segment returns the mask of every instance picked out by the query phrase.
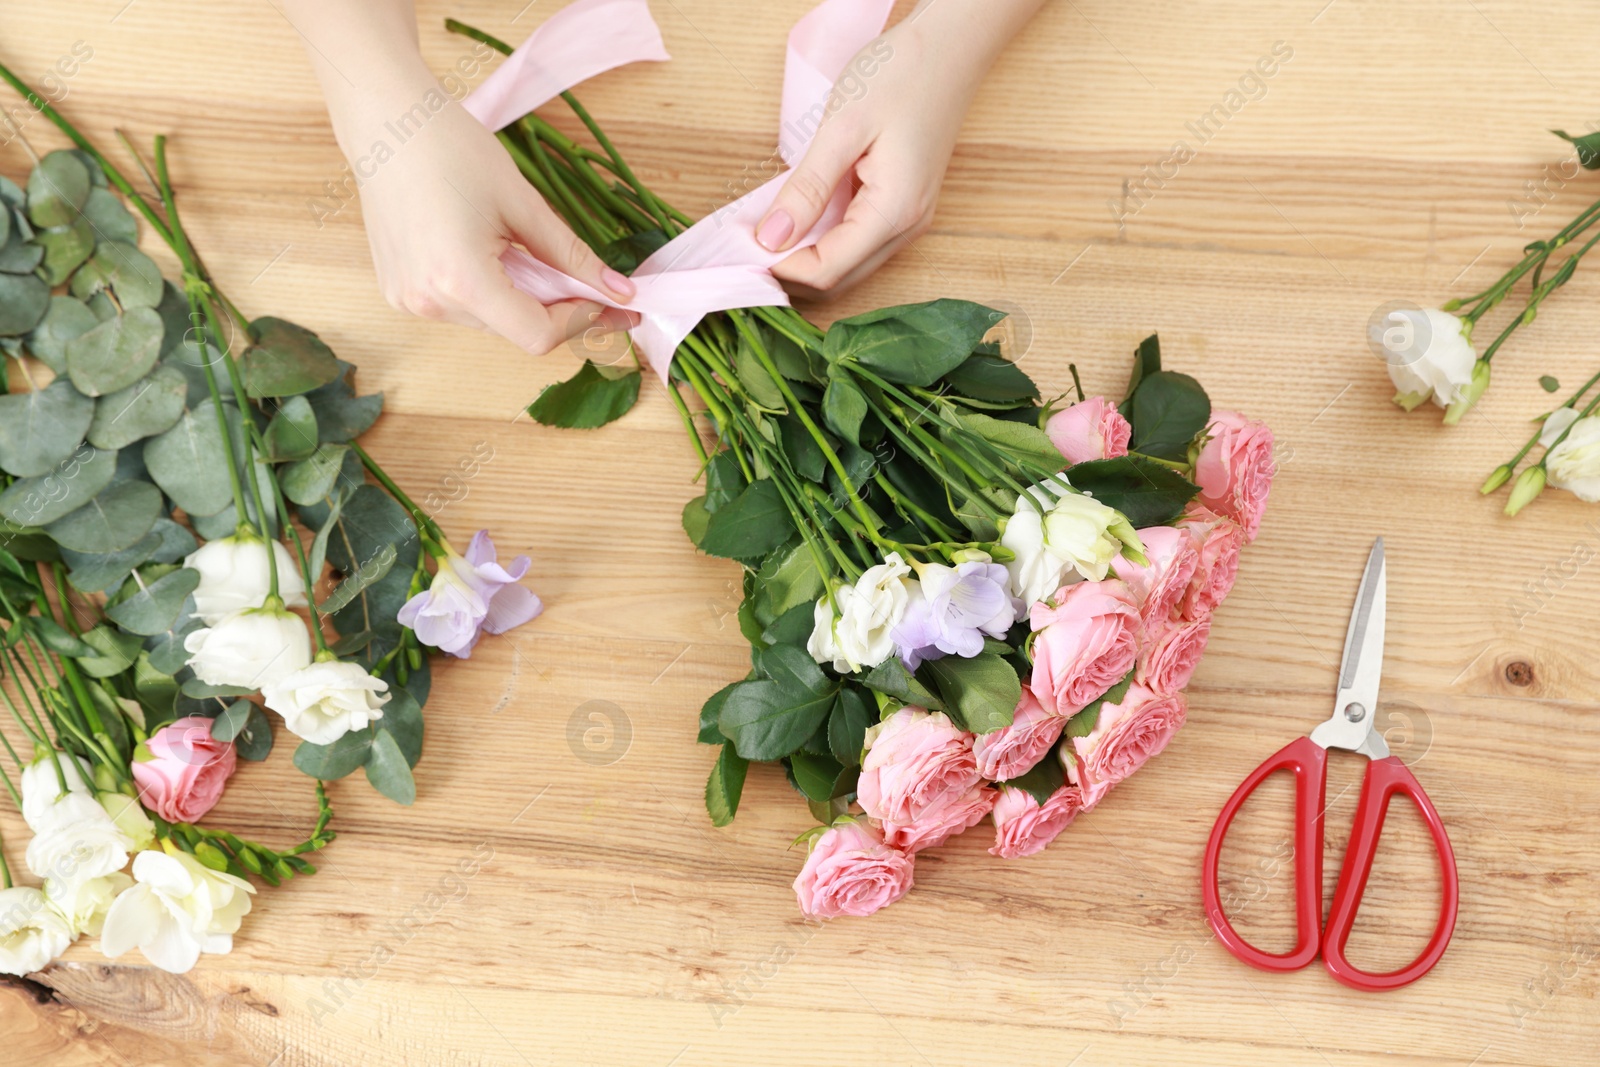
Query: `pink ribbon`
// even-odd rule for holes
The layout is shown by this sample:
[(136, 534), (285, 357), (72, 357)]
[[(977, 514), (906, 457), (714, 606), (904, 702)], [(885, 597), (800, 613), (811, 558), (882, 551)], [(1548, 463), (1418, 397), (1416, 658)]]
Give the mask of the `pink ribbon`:
[[(818, 222), (785, 253), (768, 252), (755, 238), (755, 227), (774, 200), (787, 175), (780, 175), (698, 222), (651, 255), (632, 276), (638, 292), (624, 305), (514, 246), (501, 259), (514, 285), (544, 303), (577, 298), (638, 312), (642, 322), (630, 332), (635, 344), (665, 383), (675, 349), (707, 313), (745, 307), (787, 305), (789, 299), (769, 269), (797, 249), (812, 245), (842, 217), (851, 192), (843, 182)], [(645, 0), (577, 0), (546, 21), (465, 102), (468, 111), (490, 128), (498, 130), (588, 77), (630, 62), (668, 59)], [(779, 154), (791, 167), (802, 157), (824, 115), (833, 84), (853, 56), (883, 30), (894, 0), (825, 0), (792, 27), (788, 40), (781, 110)]]

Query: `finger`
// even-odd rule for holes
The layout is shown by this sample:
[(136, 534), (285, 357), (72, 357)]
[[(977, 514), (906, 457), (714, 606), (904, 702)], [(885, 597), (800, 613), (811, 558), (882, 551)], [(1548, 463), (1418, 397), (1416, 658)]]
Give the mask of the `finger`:
[(458, 313), (474, 315), (484, 326), (534, 355), (546, 354), (590, 325), (589, 315), (603, 313), (602, 305), (586, 301), (565, 301), (547, 306), (513, 286), (498, 261), (494, 260), (477, 268), (464, 279), (459, 291), (451, 294)]
[(830, 291), (843, 279), (870, 260), (881, 262), (896, 252), (906, 239), (890, 220), (873, 206), (867, 190), (863, 188), (852, 200), (841, 222), (822, 236), (816, 245), (798, 251), (774, 267), (773, 272), (779, 279), (806, 286), (819, 291)]
[(836, 188), (866, 149), (849, 127), (838, 122), (822, 126), (803, 157), (780, 189), (771, 207), (756, 228), (757, 242), (770, 251), (783, 251), (808, 232), (821, 216)]
[(538, 259), (624, 303), (632, 299), (636, 292), (635, 284), (626, 276), (606, 265), (554, 212), (536, 192), (529, 188), (526, 193), (515, 198), (505, 218), (516, 240)]

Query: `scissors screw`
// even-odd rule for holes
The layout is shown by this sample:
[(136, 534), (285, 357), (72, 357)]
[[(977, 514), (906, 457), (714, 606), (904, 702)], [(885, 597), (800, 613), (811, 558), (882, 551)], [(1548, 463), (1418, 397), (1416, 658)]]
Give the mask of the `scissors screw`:
[(1359, 722), (1363, 720), (1368, 710), (1358, 702), (1351, 702), (1345, 706), (1344, 712), (1347, 719), (1352, 722)]

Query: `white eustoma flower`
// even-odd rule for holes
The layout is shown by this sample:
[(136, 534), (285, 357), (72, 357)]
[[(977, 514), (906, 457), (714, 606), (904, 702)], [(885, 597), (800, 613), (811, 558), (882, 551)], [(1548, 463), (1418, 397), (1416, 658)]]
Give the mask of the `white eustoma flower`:
[(80, 881), (47, 880), (44, 889), (45, 895), (53, 907), (67, 922), (76, 936), (100, 934), (106, 914), (116, 896), (132, 885), (132, 878), (118, 871), (104, 876)]
[(43, 892), (34, 887), (13, 887), (0, 891), (0, 973), (20, 976), (41, 970), (64, 952), (74, 939), (72, 930), (67, 920), (53, 908)]
[(242, 537), (236, 534), (208, 542), (187, 557), (183, 565), (200, 573), (200, 581), (194, 593), (196, 614), (208, 624), (214, 624), (234, 612), (263, 606), (271, 590), (269, 559), (276, 565), (279, 597), (289, 606), (304, 606), (307, 600), (303, 581), (294, 561), (282, 543), (253, 536)]
[(57, 751), (41, 756), (23, 768), (20, 777), (21, 809), (23, 817), (29, 828), (37, 832), (44, 816), (62, 794), (61, 781), (65, 779), (69, 792), (91, 793), (92, 771), (87, 761), (64, 752)]
[(879, 665), (897, 649), (892, 633), (904, 615), (910, 596), (909, 567), (898, 553), (889, 553), (884, 563), (868, 568), (854, 584), (841, 586), (834, 591), (832, 608), (827, 597), (820, 598), (814, 610), (814, 628), (807, 645), (808, 652), (820, 663), (830, 663), (840, 673), (851, 673)]
[(389, 699), (387, 682), (372, 675), (358, 664), (334, 660), (316, 662), (261, 689), (266, 706), (283, 717), (286, 728), (299, 737), (316, 744), (331, 744), (350, 731), (362, 729), (383, 715), (382, 708)]
[(73, 792), (58, 798), (45, 813), (25, 853), (25, 863), (37, 877), (70, 883), (101, 877), (122, 869), (134, 844), (132, 838), (116, 823), (93, 795)]
[(312, 655), (310, 636), (305, 624), (299, 617), (277, 606), (242, 610), (223, 618), (210, 627), (194, 630), (185, 639), (185, 648), (190, 654), (187, 663), (203, 683), (260, 689), (310, 665)]
[(119, 895), (108, 910), (101, 933), (100, 950), (113, 959), (137, 946), (152, 964), (171, 973), (185, 973), (195, 965), (201, 953), (226, 954), (232, 950), (232, 937), (251, 908), (254, 889), (246, 880), (208, 868), (188, 853), (148, 850), (135, 857), (132, 870), (136, 884)]
[(1571, 492), (1586, 503), (1600, 502), (1600, 417), (1590, 416), (1572, 421), (1564, 440), (1552, 447), (1545, 459), (1548, 485)]
[(1068, 491), (1049, 483), (1031, 487), (1030, 496), (1045, 509), (1044, 514), (1024, 496), (1019, 496), (1013, 515), (1007, 520), (1000, 541), (1015, 557), (1006, 565), (1011, 577), (1011, 591), (1027, 606), (1050, 598), (1068, 579), (1069, 571), (1088, 581), (1104, 580), (1113, 559), (1125, 552), (1136, 560), (1143, 549), (1128, 520), (1119, 512), (1089, 496)]
[(1462, 334), (1463, 320), (1440, 309), (1394, 310), (1372, 326), (1372, 342), (1382, 349), (1390, 377), (1397, 390), (1396, 403), (1409, 410), (1430, 399), (1436, 406), (1445, 407), (1462, 399), (1472, 377), (1477, 355), (1468, 338)]

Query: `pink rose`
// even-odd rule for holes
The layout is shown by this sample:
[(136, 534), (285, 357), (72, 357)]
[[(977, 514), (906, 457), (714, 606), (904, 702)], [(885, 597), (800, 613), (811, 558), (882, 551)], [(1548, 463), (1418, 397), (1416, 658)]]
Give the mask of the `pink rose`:
[(1209, 615), (1227, 596), (1237, 576), (1240, 552), (1245, 541), (1244, 531), (1237, 523), (1218, 515), (1201, 505), (1191, 504), (1178, 525), (1192, 534), (1198, 549), (1198, 562), (1188, 590), (1179, 606), (1180, 617), (1186, 620), (1195, 620)]
[(962, 795), (950, 798), (908, 822), (884, 820), (880, 825), (887, 844), (911, 854), (944, 844), (948, 839), (974, 826), (990, 813), (995, 799), (995, 791), (980, 782)]
[(1150, 565), (1142, 566), (1119, 555), (1111, 564), (1115, 576), (1126, 582), (1140, 606), (1141, 617), (1146, 629), (1163, 624), (1175, 616), (1199, 564), (1199, 555), (1192, 533), (1184, 527), (1158, 526), (1137, 531)]
[(1097, 582), (1082, 582), (1060, 589), (1053, 604), (1041, 601), (1031, 606), (1030, 623), (1034, 632), (1032, 690), (1045, 710), (1067, 718), (1114, 686), (1134, 665), (1142, 626), (1137, 603), (1127, 584), (1115, 578)]
[(1196, 460), (1195, 479), (1201, 490), (1199, 499), (1209, 508), (1238, 522), (1243, 527), (1248, 541), (1255, 539), (1270, 489), (1273, 472), (1273, 434), (1265, 423), (1249, 420), (1235, 412), (1218, 409), (1213, 411), (1207, 439)]
[(867, 916), (900, 899), (913, 887), (913, 857), (885, 844), (877, 832), (865, 824), (851, 819), (832, 826), (815, 840), (794, 886), (801, 912), (812, 918), (831, 918), (843, 915)]
[(1050, 416), (1045, 427), (1048, 436), (1070, 465), (1093, 460), (1119, 457), (1127, 454), (1132, 428), (1113, 403), (1104, 397), (1096, 396), (1081, 401)]
[(212, 719), (191, 715), (160, 728), (145, 742), (154, 759), (132, 762), (132, 773), (139, 790), (141, 802), (169, 822), (195, 822), (212, 809), (220, 798), (227, 780), (236, 768), (237, 754), (233, 743), (218, 741), (211, 736)]
[(980, 781), (972, 749), (973, 735), (954, 726), (946, 715), (906, 706), (867, 732), (866, 747), (857, 789), (859, 802), (867, 815), (886, 823), (909, 824), (938, 813), (943, 808), (964, 798)]
[(1049, 713), (1038, 701), (1029, 685), (1024, 683), (1012, 724), (986, 734), (978, 735), (972, 744), (978, 772), (983, 779), (1003, 781), (1013, 779), (1025, 773), (1043, 759), (1059, 738), (1066, 722), (1065, 718)]
[(1211, 626), (1211, 618), (1207, 616), (1195, 621), (1168, 621), (1155, 630), (1146, 630), (1146, 642), (1140, 653), (1135, 674), (1135, 682), (1159, 694), (1175, 693), (1186, 687), (1205, 650)]
[(991, 854), (1002, 858), (1013, 859), (1035, 854), (1052, 842), (1077, 816), (1084, 806), (1082, 793), (1076, 786), (1064, 785), (1051, 794), (1041, 806), (1027, 790), (1004, 786), (994, 804), (993, 817), (996, 833), (995, 845), (989, 849)]
[(1186, 703), (1183, 694), (1158, 695), (1143, 685), (1134, 683), (1119, 704), (1102, 703), (1094, 730), (1086, 737), (1072, 738), (1070, 758), (1067, 745), (1061, 749), (1068, 780), (1082, 788), (1084, 810), (1093, 808), (1110, 788), (1130, 775), (1152, 757), (1160, 753), (1185, 721)]

